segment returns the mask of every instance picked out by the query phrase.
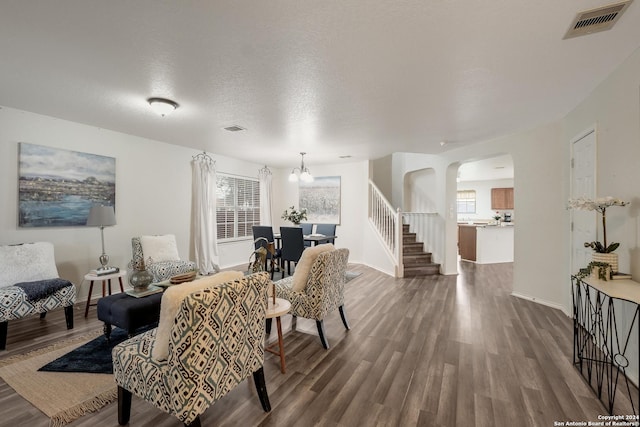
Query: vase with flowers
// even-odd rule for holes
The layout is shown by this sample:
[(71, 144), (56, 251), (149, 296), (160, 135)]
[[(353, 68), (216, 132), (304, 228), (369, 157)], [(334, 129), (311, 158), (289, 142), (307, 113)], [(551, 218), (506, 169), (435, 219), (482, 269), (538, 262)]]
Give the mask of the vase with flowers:
[(569, 200), (569, 208), (574, 209), (591, 211), (595, 211), (601, 214), (602, 218), (602, 223), (603, 237), (602, 242), (599, 241), (585, 242), (583, 246), (592, 248), (594, 252), (592, 255), (592, 262), (607, 263), (611, 266), (612, 273), (618, 273), (618, 255), (613, 252), (621, 245), (615, 242), (607, 243), (606, 218), (606, 212), (607, 208), (615, 206), (625, 206), (630, 203), (610, 196), (608, 197), (592, 199), (581, 197)]
[(499, 212), (500, 211), (496, 211), (493, 217), (493, 218), (498, 225), (500, 224), (502, 217)]
[(300, 210), (296, 210), (294, 206), (289, 207), (291, 208), (286, 209), (283, 213), (281, 217), (283, 219), (291, 222), (297, 226), (301, 223), (300, 222), (307, 219), (307, 213), (306, 209), (302, 208)]

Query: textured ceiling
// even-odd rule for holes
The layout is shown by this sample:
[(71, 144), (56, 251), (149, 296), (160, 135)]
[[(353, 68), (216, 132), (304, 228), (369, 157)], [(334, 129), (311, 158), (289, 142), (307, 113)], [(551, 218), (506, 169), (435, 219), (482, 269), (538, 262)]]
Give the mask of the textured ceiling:
[[(307, 151), (307, 165), (339, 162), (338, 156), (351, 155), (355, 160), (377, 158), (398, 151), (432, 153), (531, 128), (562, 118), (640, 45), (640, 5), (632, 3), (613, 30), (568, 40), (562, 39), (576, 12), (606, 4), (595, 0), (494, 0), (476, 1), (434, 0), (376, 1), (372, 0), (284, 1), (125, 1), (67, 0), (46, 1), (2, 0), (0, 9), (0, 105), (12, 107), (278, 167), (297, 165), (300, 151)], [(145, 100), (150, 96), (174, 99), (181, 107), (164, 119), (151, 112)], [(233, 124), (248, 130), (234, 133), (221, 129)], [(440, 140), (455, 143), (440, 146)]]

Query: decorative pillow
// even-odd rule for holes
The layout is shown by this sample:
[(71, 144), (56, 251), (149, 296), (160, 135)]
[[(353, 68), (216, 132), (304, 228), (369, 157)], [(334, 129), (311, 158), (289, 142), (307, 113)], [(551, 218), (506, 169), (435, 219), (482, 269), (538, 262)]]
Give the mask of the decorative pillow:
[(300, 292), (305, 288), (310, 270), (318, 255), (321, 253), (328, 251), (335, 250), (334, 244), (328, 243), (307, 248), (302, 252), (302, 256), (297, 264), (296, 263), (293, 279), (292, 291), (296, 292)]
[(59, 278), (54, 256), (54, 247), (52, 243), (48, 242), (36, 242), (13, 245), (4, 245), (0, 246), (0, 287), (12, 286), (20, 282), (26, 282)]
[(140, 239), (145, 260), (151, 258), (153, 262), (174, 261), (180, 260), (176, 242), (175, 235), (169, 234), (168, 235), (152, 236), (141, 236)]
[(159, 361), (168, 359), (168, 351), (171, 332), (175, 319), (183, 299), (190, 294), (200, 290), (216, 286), (231, 281), (242, 278), (244, 274), (238, 271), (224, 271), (211, 276), (207, 276), (194, 281), (171, 286), (165, 291), (162, 297), (161, 304), (160, 317), (155, 340), (152, 350), (152, 358)]

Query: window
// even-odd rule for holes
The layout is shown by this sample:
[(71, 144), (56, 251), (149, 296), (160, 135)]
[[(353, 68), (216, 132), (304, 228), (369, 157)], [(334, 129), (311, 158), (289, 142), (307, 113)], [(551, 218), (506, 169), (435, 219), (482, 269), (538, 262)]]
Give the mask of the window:
[(222, 174), (217, 174), (216, 206), (217, 230), (217, 238), (221, 240), (248, 237), (252, 237), (252, 225), (260, 225), (260, 206), (259, 183), (257, 179), (246, 178)]
[(475, 190), (463, 190), (457, 192), (457, 213), (463, 213), (465, 214), (476, 213), (476, 194)]

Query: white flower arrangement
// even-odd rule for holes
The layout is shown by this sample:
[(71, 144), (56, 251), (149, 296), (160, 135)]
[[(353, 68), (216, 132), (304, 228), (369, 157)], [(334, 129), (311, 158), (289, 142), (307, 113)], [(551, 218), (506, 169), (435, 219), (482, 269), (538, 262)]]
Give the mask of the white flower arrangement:
[(625, 206), (630, 203), (617, 198), (609, 196), (607, 197), (592, 199), (581, 197), (574, 199), (570, 199), (568, 206), (571, 209), (585, 210), (592, 211), (594, 210), (603, 214), (606, 212), (606, 208), (614, 206)]
[(619, 247), (619, 243), (612, 243), (607, 246), (606, 223), (606, 209), (613, 206), (625, 206), (631, 204), (621, 199), (609, 196), (600, 198), (592, 199), (581, 197), (574, 199), (570, 199), (568, 203), (568, 208), (572, 209), (592, 211), (596, 211), (602, 214), (603, 239), (602, 243), (598, 241), (584, 243), (584, 247), (590, 247), (598, 253), (610, 253), (614, 251)]
[(281, 218), (289, 221), (298, 226), (302, 220), (307, 220), (307, 212), (305, 208), (301, 208), (298, 212), (292, 205), (289, 209), (292, 211), (286, 210), (282, 214)]

